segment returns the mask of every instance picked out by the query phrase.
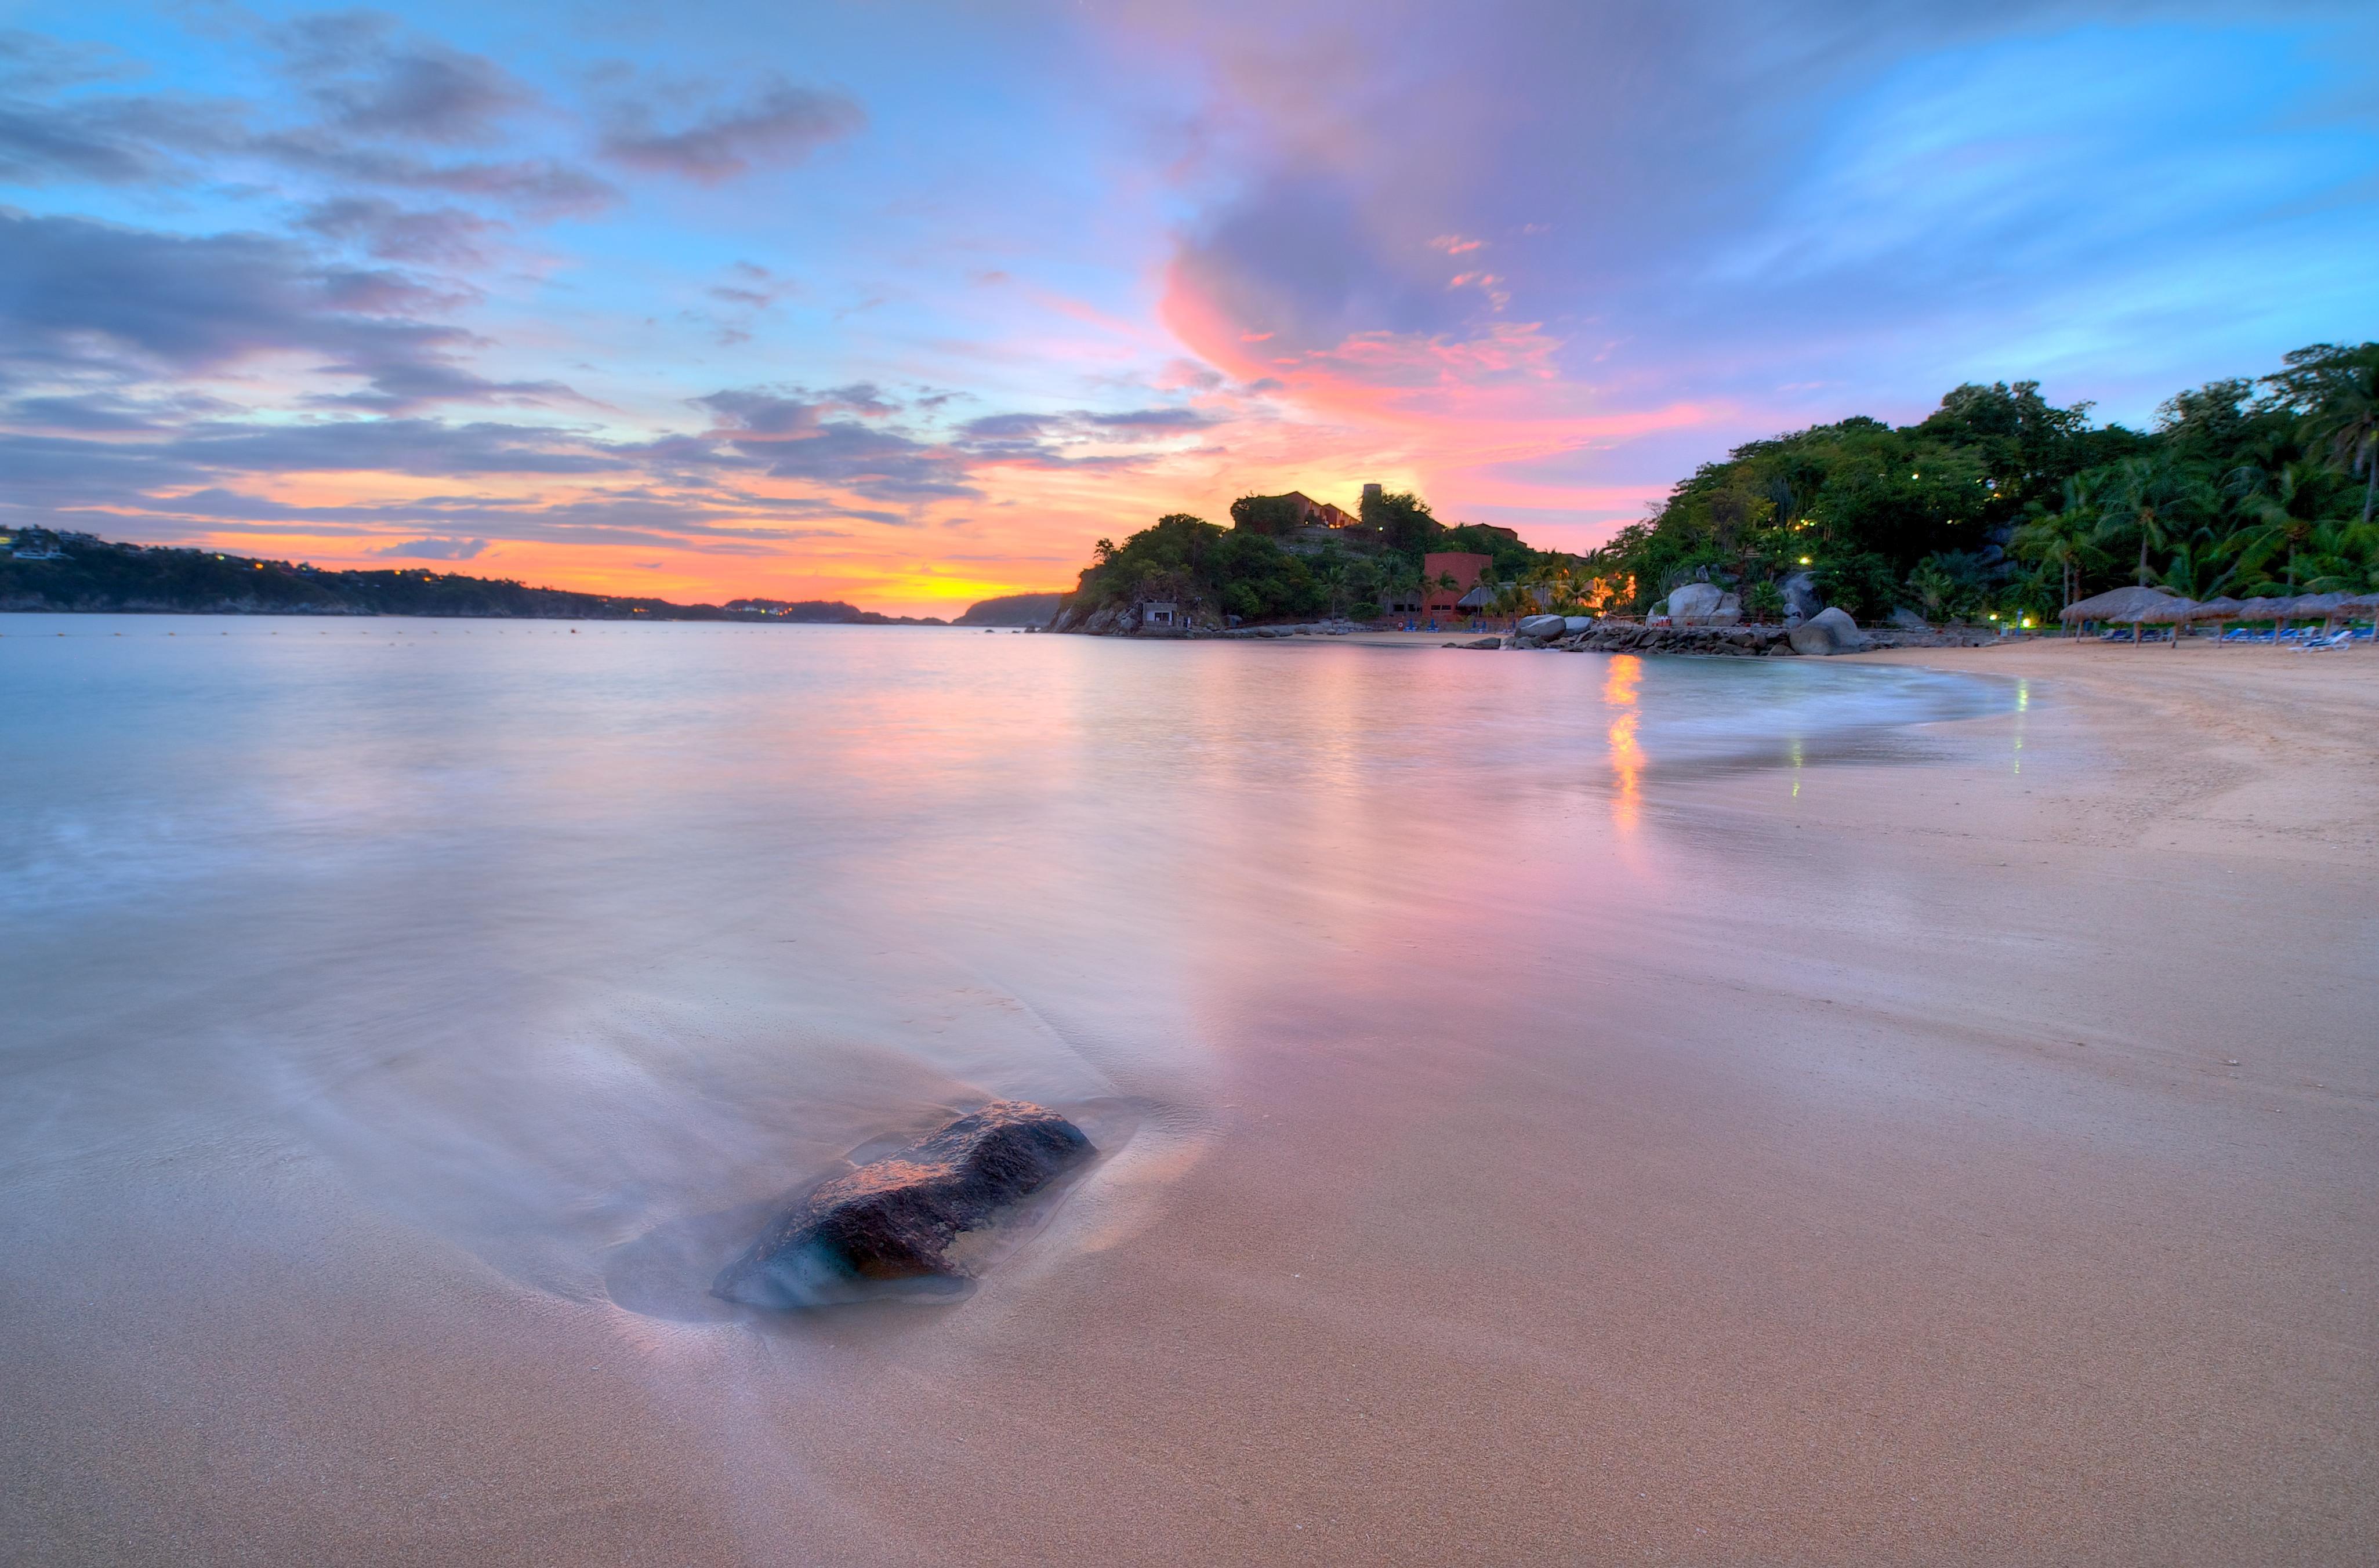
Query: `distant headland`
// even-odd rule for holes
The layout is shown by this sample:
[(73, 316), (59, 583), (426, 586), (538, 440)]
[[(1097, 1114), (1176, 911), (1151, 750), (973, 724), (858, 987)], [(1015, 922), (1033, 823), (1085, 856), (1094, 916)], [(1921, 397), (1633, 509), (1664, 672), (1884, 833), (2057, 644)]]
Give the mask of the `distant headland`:
[[(941, 618), (890, 616), (836, 600), (733, 599), (723, 605), (682, 605), (662, 598), (586, 593), (426, 569), (335, 570), (183, 547), (137, 545), (78, 533), (27, 529), (0, 537), (0, 611), (177, 613), (774, 622), (803, 624), (945, 625)], [(955, 621), (961, 626), (1045, 624), (1057, 595), (1023, 595), (981, 601)], [(1034, 619), (1015, 609), (1030, 601), (1045, 606)]]
[(2052, 405), (2034, 381), (1956, 386), (1926, 418), (1903, 427), (1860, 416), (1745, 444), (1681, 480), (1649, 514), (1583, 554), (1531, 548), (1513, 529), (1442, 522), (1419, 497), (1367, 484), (1354, 511), (1295, 492), (1234, 501), (1227, 528), (1183, 513), (1169, 514), (1119, 542), (1100, 538), (1051, 630), (1173, 637), (1316, 620), (1489, 631), (1533, 617), (1793, 624), (1821, 607), (1837, 608), (1861, 626), (2012, 628), (2054, 624), (2063, 609), (2119, 585), (2159, 588), (2197, 602), (2368, 593), (2379, 577), (2379, 343), (2311, 345), (2286, 355), (2279, 369), (2181, 390), (2161, 406), (2153, 431), (2093, 422), (2090, 404)]

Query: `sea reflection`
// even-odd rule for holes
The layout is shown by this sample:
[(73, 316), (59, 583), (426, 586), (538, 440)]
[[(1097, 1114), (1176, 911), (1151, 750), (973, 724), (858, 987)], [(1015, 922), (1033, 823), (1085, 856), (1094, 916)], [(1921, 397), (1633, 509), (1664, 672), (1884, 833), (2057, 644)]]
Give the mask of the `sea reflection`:
[(2019, 678), (2016, 684), (2012, 734), (2012, 755), (2011, 761), (2011, 776), (2020, 776), (2022, 769), (2025, 718), (2029, 705), (2029, 679)]
[(1612, 713), (1608, 734), (1613, 778), (1612, 821), (1620, 830), (1632, 832), (1640, 820), (1642, 771), (1646, 758), (1638, 739), (1643, 660), (1633, 655), (1613, 656), (1603, 685), (1603, 701)]
[(115, 1144), (128, 1104), (172, 1123), (268, 1116), (339, 1168), (349, 1188), (466, 1248), (513, 1279), (581, 1298), (600, 1292), (610, 1248), (779, 1194), (863, 1140), (1001, 1093), (1070, 1104), (1118, 1094), (1195, 1107), (1217, 1097), (1231, 1041), (1383, 1039), (1450, 952), (1499, 953), (1579, 935), (1536, 911), (1666, 866), (1645, 798), (1699, 768), (1767, 766), (1805, 735), (1813, 766), (1842, 736), (1986, 708), (1991, 689), (1907, 670), (1298, 644), (1156, 644), (865, 628), (358, 626), (43, 617), (44, 636), (6, 639), (13, 746), (1, 747), (0, 962), (13, 1048), (77, 1076), (53, 1098), (0, 1096), (0, 1146), (69, 1162)]

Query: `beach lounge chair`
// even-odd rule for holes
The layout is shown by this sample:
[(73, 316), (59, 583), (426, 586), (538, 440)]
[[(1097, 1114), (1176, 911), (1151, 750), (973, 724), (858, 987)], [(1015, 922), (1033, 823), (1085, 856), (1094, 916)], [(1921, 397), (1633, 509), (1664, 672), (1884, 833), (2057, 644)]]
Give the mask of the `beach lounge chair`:
[(2298, 644), (2300, 651), (2316, 651), (2339, 648), (2350, 645), (2356, 635), (2349, 627), (2326, 635), (2311, 637)]

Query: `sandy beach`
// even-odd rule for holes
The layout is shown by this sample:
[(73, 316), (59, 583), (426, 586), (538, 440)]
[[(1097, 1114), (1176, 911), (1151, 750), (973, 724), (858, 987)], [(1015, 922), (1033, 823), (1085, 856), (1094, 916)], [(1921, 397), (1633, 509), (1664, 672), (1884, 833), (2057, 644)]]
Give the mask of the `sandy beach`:
[[(1299, 904), (1292, 884), (1249, 910), (1265, 942), (1203, 963), (1166, 1026), (1212, 1043), (1198, 1083), (1128, 1082), (1147, 1120), (1037, 1237), (960, 1306), (750, 1324), (627, 1312), (595, 1284), (534, 1289), (323, 1156), (295, 1152), (262, 1105), (198, 1131), (160, 1113), (120, 1139), (10, 1164), (0, 1455), (12, 1482), (0, 1556), (19, 1563), (1845, 1562), (2351, 1563), (2379, 1559), (2379, 656), (2042, 644), (1870, 656), (2013, 684), (2016, 701), (1993, 717), (1930, 727), (1909, 750), (1810, 756), (1798, 766), (1651, 772), (1560, 798), (1612, 832), (1605, 871), (1529, 844), (1351, 906)], [(14, 1086), (72, 1115), (71, 1067), (47, 1067)], [(1398, 953), (1408, 985), (1334, 983)], [(1286, 663), (1307, 650), (1264, 645), (1225, 654)]]

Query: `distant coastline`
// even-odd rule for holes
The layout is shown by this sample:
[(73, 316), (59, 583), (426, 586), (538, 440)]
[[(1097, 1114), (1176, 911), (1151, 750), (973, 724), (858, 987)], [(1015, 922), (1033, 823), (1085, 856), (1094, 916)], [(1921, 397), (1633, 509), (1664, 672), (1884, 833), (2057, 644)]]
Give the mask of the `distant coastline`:
[(1003, 596), (977, 602), (950, 623), (960, 626), (1047, 628), (1055, 618), (1064, 595), (1054, 591)]
[[(180, 547), (145, 547), (82, 534), (24, 530), (0, 548), (0, 611), (206, 614), (767, 622), (869, 625), (948, 625), (941, 618), (886, 615), (837, 600), (733, 599), (723, 605), (677, 603), (656, 597), (592, 594), (425, 569), (334, 570)], [(1056, 595), (1023, 595), (982, 601), (954, 622), (960, 625), (1038, 625), (1048, 620), (1008, 619), (1028, 600), (1046, 600), (1053, 610)]]

